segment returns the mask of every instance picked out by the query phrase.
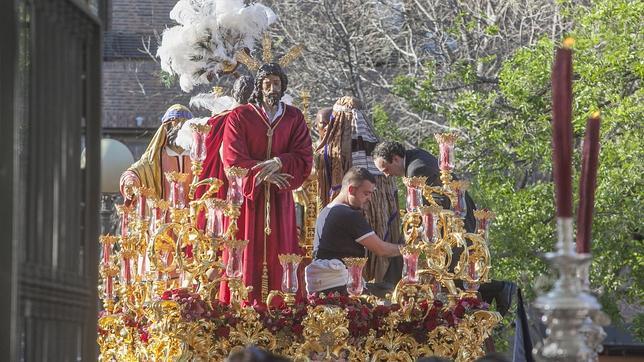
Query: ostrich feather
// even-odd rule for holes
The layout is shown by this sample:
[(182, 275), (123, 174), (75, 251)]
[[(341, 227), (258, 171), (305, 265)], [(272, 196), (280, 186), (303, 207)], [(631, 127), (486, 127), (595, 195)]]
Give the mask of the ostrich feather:
[(190, 128), (190, 124), (206, 124), (209, 118), (207, 116), (202, 118), (193, 118), (185, 122), (182, 126), (177, 135), (176, 144), (183, 148), (183, 149), (188, 151), (191, 149), (193, 141), (192, 132)]
[(235, 63), (234, 54), (239, 50), (245, 48), (253, 48), (260, 36), (273, 23), (277, 20), (277, 16), (269, 7), (256, 3), (245, 6), (242, 0), (179, 0), (170, 12), (170, 18), (176, 21), (178, 25), (165, 29), (162, 34), (161, 44), (156, 52), (161, 61), (161, 66), (164, 71), (178, 76), (181, 89), (185, 92), (190, 92), (196, 85), (209, 83), (209, 79), (219, 74), (223, 68), (224, 62)]
[(217, 97), (211, 93), (201, 93), (197, 95), (190, 98), (190, 107), (204, 109), (208, 110), (212, 114), (217, 114), (230, 109), (234, 108), (237, 104), (233, 97), (229, 96), (223, 96)]

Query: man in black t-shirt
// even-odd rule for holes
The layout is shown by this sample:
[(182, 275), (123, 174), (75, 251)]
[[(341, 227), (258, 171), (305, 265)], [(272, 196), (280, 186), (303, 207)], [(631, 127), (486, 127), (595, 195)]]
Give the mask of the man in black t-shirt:
[(347, 257), (366, 257), (365, 248), (379, 256), (391, 257), (400, 255), (399, 245), (385, 242), (378, 237), (366, 220), (361, 210), (370, 200), (375, 189), (376, 179), (367, 169), (353, 167), (345, 174), (339, 195), (320, 212), (317, 219), (314, 243), (314, 261), (305, 268), (307, 293), (324, 292), (338, 292), (346, 294), (346, 285), (348, 273), (341, 259)]

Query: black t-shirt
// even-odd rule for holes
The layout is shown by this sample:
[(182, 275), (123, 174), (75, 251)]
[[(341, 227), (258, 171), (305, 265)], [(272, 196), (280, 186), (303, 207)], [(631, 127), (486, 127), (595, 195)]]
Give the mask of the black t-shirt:
[(314, 247), (316, 248), (315, 259), (341, 259), (347, 257), (365, 257), (365, 247), (358, 242), (374, 233), (373, 229), (367, 222), (361, 211), (353, 209), (347, 205), (343, 204), (333, 204), (333, 203), (322, 209), (317, 218), (314, 243)]

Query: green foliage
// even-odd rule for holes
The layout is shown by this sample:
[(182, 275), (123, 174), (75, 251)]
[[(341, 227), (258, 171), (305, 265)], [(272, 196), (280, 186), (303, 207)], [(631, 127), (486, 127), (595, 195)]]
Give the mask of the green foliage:
[[(548, 267), (537, 255), (554, 249), (553, 186), (551, 180), (551, 103), (550, 78), (555, 42), (545, 37), (532, 46), (519, 49), (506, 60), (498, 78), (498, 86), (492, 88), (462, 87), (454, 90), (454, 94), (436, 108), (451, 126), (463, 130), (464, 137), (459, 141), (457, 157), (462, 161), (460, 172), (472, 175), (474, 196), (479, 206), (492, 208), (498, 215), (491, 231), (494, 277), (519, 281), (529, 296), (537, 276), (548, 272)], [(582, 142), (586, 121), (590, 113), (599, 109), (602, 113), (600, 166), (598, 174), (593, 230), (591, 284), (601, 292), (601, 302), (616, 324), (620, 322), (617, 305), (622, 302), (638, 304), (643, 300), (644, 262), (641, 221), (644, 214), (642, 186), (644, 151), (643, 146), (644, 92), (641, 87), (644, 70), (644, 37), (638, 24), (643, 23), (644, 2), (623, 0), (597, 0), (588, 8), (577, 7), (567, 9), (575, 24), (571, 34), (576, 40), (574, 48), (574, 109), (575, 165), (578, 178)], [(427, 110), (421, 106), (435, 100), (432, 95), (436, 91), (431, 73), (426, 79), (401, 78), (396, 81), (396, 93), (408, 99), (412, 108)], [(466, 85), (474, 81), (473, 70), (465, 66), (456, 69), (461, 82)], [(641, 315), (634, 319), (633, 329), (642, 337), (644, 319)], [(434, 143), (432, 138), (423, 143)]]
[(399, 130), (392, 121), (391, 121), (382, 104), (376, 104), (372, 109), (371, 113), (376, 133), (381, 139), (388, 140), (392, 140), (401, 141), (403, 137)]
[(171, 88), (175, 83), (177, 78), (176, 75), (169, 73), (165, 71), (161, 70), (159, 74), (159, 78), (161, 83), (162, 84), (167, 88)]

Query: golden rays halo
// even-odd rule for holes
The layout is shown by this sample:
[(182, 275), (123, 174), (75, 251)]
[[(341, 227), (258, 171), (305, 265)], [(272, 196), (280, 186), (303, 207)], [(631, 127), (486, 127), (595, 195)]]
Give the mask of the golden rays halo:
[[(251, 71), (255, 72), (264, 64), (273, 62), (272, 41), (268, 33), (265, 33), (262, 40), (262, 62), (252, 57), (247, 49), (239, 50), (235, 55), (236, 61), (243, 64)], [(277, 62), (282, 68), (286, 67), (296, 59), (301, 56), (304, 48), (301, 43), (290, 48), (288, 52), (281, 57)]]

